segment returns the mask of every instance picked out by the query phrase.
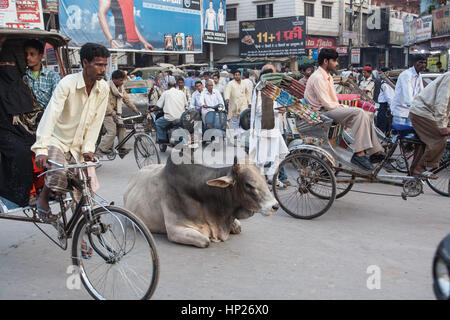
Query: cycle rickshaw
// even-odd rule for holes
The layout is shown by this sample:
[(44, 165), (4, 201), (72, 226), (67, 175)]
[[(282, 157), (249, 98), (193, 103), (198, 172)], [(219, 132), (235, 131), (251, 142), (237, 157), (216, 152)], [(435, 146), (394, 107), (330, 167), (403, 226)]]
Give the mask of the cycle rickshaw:
[(386, 158), (371, 171), (367, 171), (351, 163), (350, 158), (353, 153), (349, 145), (352, 139), (351, 135), (343, 127), (324, 115), (313, 112), (302, 97), (305, 88), (299, 82), (288, 76), (280, 74), (268, 74), (263, 76), (256, 89), (280, 104), (287, 107), (288, 111), (295, 116), (295, 127), (298, 131), (289, 145), (289, 154), (280, 164), (274, 178), (275, 186), (283, 166), (290, 183), (285, 189), (273, 188), (274, 195), (282, 208), (293, 217), (303, 219), (312, 219), (318, 217), (328, 211), (335, 200), (342, 197), (350, 191), (355, 183), (379, 183), (403, 187), (401, 195), (405, 200), (409, 197), (416, 197), (423, 193), (423, 186), (425, 182), (435, 191), (445, 196), (449, 196), (450, 188), (450, 145), (447, 143), (447, 150), (439, 168), (432, 171), (439, 176), (439, 180), (432, 180), (428, 178), (419, 176), (413, 176), (408, 166), (407, 175), (394, 175), (381, 173), (382, 168), (389, 162), (396, 149), (400, 148), (401, 155), (406, 158), (406, 145), (423, 143), (416, 138), (408, 136), (410, 129), (398, 128), (393, 139), (385, 139), (383, 143), (386, 150)]
[[(53, 212), (58, 212), (56, 221), (49, 222), (40, 218), (35, 207), (31, 206), (12, 208), (10, 204), (0, 201), (0, 219), (6, 219), (14, 221), (32, 222), (54, 243), (63, 250), (67, 250), (69, 241), (72, 237), (71, 259), (74, 270), (88, 292), (94, 299), (149, 299), (153, 294), (157, 286), (159, 275), (159, 260), (154, 241), (150, 232), (140, 219), (131, 212), (106, 201), (94, 192), (91, 187), (91, 179), (86, 171), (90, 167), (97, 167), (101, 164), (98, 162), (69, 165), (64, 165), (52, 162), (56, 168), (43, 172), (40, 176), (52, 171), (62, 170), (71, 171), (68, 179), (70, 188), (78, 192), (56, 195), (50, 203)], [(0, 29), (0, 36), (6, 36), (13, 43), (18, 52), (22, 52), (23, 44), (27, 39), (37, 39), (50, 44), (54, 47), (61, 74), (65, 76), (65, 71), (61, 51), (67, 61), (67, 45), (68, 39), (57, 33), (37, 30)], [(50, 226), (44, 230), (43, 225)], [(55, 210), (59, 205), (59, 212)]]

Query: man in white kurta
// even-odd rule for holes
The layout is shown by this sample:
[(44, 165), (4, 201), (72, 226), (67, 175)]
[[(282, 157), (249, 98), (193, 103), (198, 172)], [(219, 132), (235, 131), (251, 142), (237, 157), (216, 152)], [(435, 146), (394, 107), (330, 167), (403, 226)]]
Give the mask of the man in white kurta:
[(235, 130), (239, 128), (239, 117), (241, 112), (247, 108), (251, 107), (251, 93), (248, 87), (241, 79), (241, 72), (238, 70), (234, 72), (234, 80), (230, 81), (227, 86), (225, 90), (224, 97), (226, 102), (228, 106), (228, 125), (230, 129), (235, 129)]
[[(277, 110), (281, 105), (274, 101), (273, 106), (274, 107), (275, 123), (274, 128), (269, 130), (261, 128), (262, 120), (262, 102), (261, 91), (254, 90), (251, 107), (250, 131), (249, 146), (249, 154), (254, 156), (254, 162), (261, 170), (265, 170), (265, 173), (271, 181), (276, 172), (280, 163), (286, 156), (289, 152), (282, 135), (283, 133), (283, 114)], [(270, 167), (265, 168), (266, 163), (270, 163)], [(270, 66), (265, 68), (272, 68)]]
[(206, 30), (216, 31), (217, 30), (217, 26), (216, 13), (214, 10), (213, 6), (213, 2), (214, 1), (210, 0), (209, 7), (206, 11), (205, 14), (205, 20)]

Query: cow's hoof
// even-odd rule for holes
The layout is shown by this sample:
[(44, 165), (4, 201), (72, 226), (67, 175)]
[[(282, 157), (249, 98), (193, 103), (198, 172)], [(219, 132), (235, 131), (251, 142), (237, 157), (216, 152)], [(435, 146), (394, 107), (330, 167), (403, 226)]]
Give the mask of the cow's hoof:
[(240, 234), (241, 232), (241, 224), (239, 220), (235, 219), (232, 224), (230, 229), (230, 233), (233, 234)]

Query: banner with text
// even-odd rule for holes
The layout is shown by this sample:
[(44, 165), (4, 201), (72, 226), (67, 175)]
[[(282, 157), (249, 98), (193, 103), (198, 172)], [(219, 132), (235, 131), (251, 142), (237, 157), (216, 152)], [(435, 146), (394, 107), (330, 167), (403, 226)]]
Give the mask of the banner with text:
[(41, 0), (0, 0), (0, 27), (3, 28), (30, 29), (39, 29), (44, 30), (44, 22), (42, 12), (42, 7)]
[(305, 54), (306, 24), (306, 19), (303, 15), (283, 18), (269, 19), (250, 21), (240, 21), (240, 57), (244, 58), (249, 57), (284, 56), (292, 56)]
[(226, 0), (203, 0), (203, 41), (206, 43), (227, 44), (226, 21)]
[(179, 53), (202, 53), (202, 23), (201, 0), (76, 0), (60, 0), (59, 18), (61, 33), (71, 38), (70, 47), (79, 47), (88, 42), (100, 43), (108, 48), (120, 51), (150, 52), (165, 53), (175, 51)]

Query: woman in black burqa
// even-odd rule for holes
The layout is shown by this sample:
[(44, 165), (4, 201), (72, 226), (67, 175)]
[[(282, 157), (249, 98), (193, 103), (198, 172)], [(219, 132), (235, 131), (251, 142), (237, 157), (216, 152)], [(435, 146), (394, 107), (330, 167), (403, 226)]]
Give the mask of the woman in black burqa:
[(9, 46), (7, 40), (0, 52), (0, 196), (21, 206), (27, 206), (29, 201), (30, 193), (33, 182), (33, 170), (31, 146), (35, 141), (35, 133), (39, 118), (42, 114), (42, 110), (36, 102), (30, 89), (25, 83), (22, 78), (23, 72), (20, 68), (20, 61), (14, 51), (14, 45)]

